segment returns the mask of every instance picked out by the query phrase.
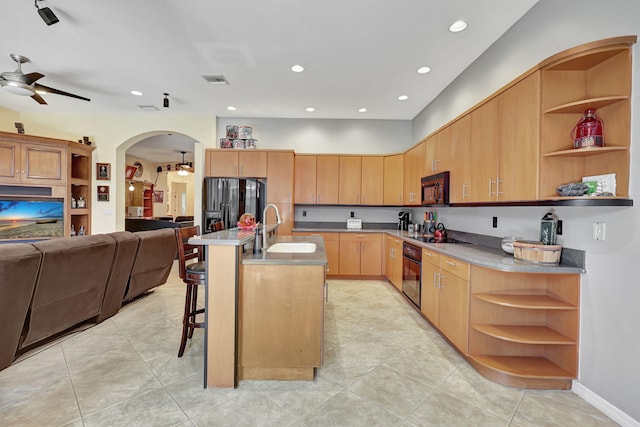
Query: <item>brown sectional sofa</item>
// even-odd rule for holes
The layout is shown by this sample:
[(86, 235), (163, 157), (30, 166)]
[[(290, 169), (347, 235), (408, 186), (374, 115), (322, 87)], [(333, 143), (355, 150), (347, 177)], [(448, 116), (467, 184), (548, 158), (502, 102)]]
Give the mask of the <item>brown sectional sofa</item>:
[(177, 249), (174, 229), (163, 229), (137, 233), (121, 232), (100, 235), (53, 239), (34, 243), (12, 243), (0, 245), (0, 370), (9, 366), (16, 356), (27, 350), (68, 329), (87, 321), (99, 323), (117, 313), (123, 302), (130, 300), (155, 287), (165, 283), (172, 267)]

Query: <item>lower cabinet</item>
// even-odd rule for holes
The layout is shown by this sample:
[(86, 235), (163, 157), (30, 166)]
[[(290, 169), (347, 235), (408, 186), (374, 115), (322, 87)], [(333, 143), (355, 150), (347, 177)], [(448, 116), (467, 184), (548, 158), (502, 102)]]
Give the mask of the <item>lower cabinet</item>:
[(370, 276), (381, 276), (383, 272), (382, 269), (382, 234), (378, 233), (339, 233), (340, 254), (339, 261), (339, 275)]
[(320, 236), (323, 238), (328, 264), (326, 273), (327, 277), (335, 276), (339, 274), (339, 233), (333, 232), (293, 232), (292, 235), (297, 236), (310, 236), (308, 235)]
[(402, 267), (403, 263), (402, 244), (402, 240), (388, 235), (384, 237), (384, 246), (385, 256), (384, 255), (385, 276), (400, 292), (402, 288)]
[(425, 249), (422, 251), (422, 272), (421, 311), (464, 355), (468, 354), (469, 285), (469, 264), (463, 261)]
[(492, 380), (512, 387), (542, 389), (570, 389), (573, 379), (577, 377), (578, 359), (580, 281), (579, 274), (560, 274), (503, 272), (477, 266), (471, 266), (471, 283), (469, 353), (469, 360), (480, 373)]

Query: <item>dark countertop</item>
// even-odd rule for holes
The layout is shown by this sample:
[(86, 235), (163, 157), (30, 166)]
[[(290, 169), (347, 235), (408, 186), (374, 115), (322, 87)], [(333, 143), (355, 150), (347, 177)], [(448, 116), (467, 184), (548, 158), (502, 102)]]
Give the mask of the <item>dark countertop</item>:
[[(401, 239), (415, 246), (430, 249), (475, 265), (508, 272), (544, 273), (563, 274), (583, 274), (587, 271), (580, 265), (562, 262), (558, 265), (544, 265), (531, 263), (516, 259), (511, 255), (506, 253), (499, 248), (473, 243), (427, 243), (419, 241), (406, 231), (399, 231), (390, 227), (354, 229), (347, 229), (343, 223), (295, 223), (292, 232), (335, 232), (344, 233), (348, 232), (369, 233), (384, 233)], [(451, 237), (462, 240), (457, 234)], [(575, 251), (568, 248), (567, 251)], [(338, 228), (338, 224), (343, 226)], [(489, 238), (494, 240), (499, 238)], [(464, 235), (469, 233), (460, 233)]]

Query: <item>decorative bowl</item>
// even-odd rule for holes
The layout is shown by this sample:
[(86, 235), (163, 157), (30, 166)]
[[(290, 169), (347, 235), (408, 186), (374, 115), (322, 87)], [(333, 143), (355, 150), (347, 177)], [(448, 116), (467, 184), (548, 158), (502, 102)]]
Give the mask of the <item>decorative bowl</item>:
[(522, 237), (507, 236), (503, 238), (501, 242), (501, 246), (503, 251), (510, 254), (514, 254), (514, 250), (513, 243), (518, 240), (522, 240)]

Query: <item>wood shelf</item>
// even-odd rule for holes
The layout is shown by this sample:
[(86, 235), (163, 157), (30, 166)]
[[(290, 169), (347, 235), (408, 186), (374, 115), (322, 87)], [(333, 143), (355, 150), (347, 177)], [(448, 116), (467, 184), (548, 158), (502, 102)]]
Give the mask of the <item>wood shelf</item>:
[(606, 147), (600, 147), (586, 148), (572, 149), (557, 151), (552, 152), (544, 154), (544, 157), (588, 157), (618, 151), (628, 151), (628, 147), (618, 146), (608, 146)]
[(506, 374), (523, 378), (548, 379), (574, 379), (573, 375), (547, 359), (539, 357), (507, 356), (472, 356), (471, 358), (476, 362), (490, 369)]
[(592, 98), (579, 100), (552, 107), (542, 112), (545, 114), (550, 114), (554, 113), (561, 114), (582, 114), (585, 110), (590, 109), (596, 110), (609, 105), (622, 101), (628, 101), (630, 96), (622, 95), (620, 96), (612, 96)]
[(483, 334), (502, 340), (525, 344), (534, 344), (538, 345), (551, 344), (556, 345), (560, 344), (565, 345), (575, 345), (576, 341), (569, 338), (545, 326), (515, 325), (499, 325), (475, 324), (471, 327)]
[[(613, 57), (623, 51), (636, 42), (638, 36), (623, 36), (615, 38), (607, 39), (597, 42), (590, 43), (585, 46), (579, 46), (559, 53), (549, 58), (540, 64), (541, 67), (547, 67), (546, 71), (580, 71), (589, 69)], [(585, 48), (591, 48), (592, 50), (585, 54), (584, 52)]]
[(74, 216), (81, 215), (87, 215), (90, 213), (90, 209), (86, 208), (70, 208), (70, 215)]
[(546, 295), (505, 294), (486, 294), (474, 294), (474, 297), (480, 300), (485, 301), (490, 303), (507, 307), (519, 308), (537, 310), (576, 310), (577, 307), (568, 303)]

